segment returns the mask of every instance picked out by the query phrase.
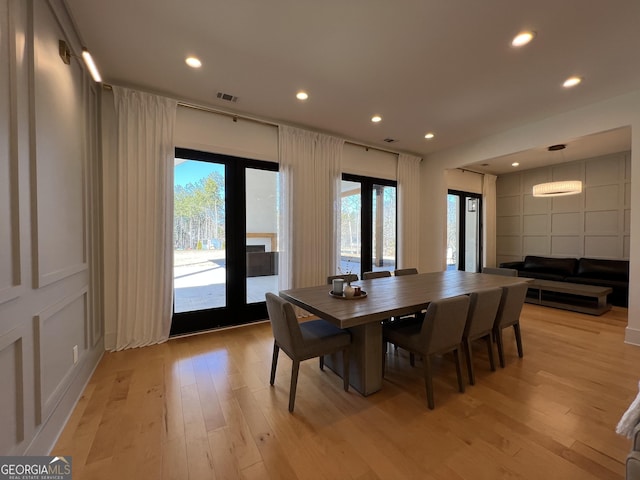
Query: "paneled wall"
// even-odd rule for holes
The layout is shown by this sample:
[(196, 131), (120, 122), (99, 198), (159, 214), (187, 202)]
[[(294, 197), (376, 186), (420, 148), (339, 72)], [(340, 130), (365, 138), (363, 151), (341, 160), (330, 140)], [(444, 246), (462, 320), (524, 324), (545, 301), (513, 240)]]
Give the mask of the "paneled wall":
[(59, 55), (59, 40), (65, 40), (76, 55), (82, 50), (62, 0), (0, 0), (0, 379), (0, 455), (42, 455), (48, 453), (103, 351), (102, 276), (100, 244), (101, 214), (99, 182), (100, 171), (98, 129), (99, 90), (87, 74), (78, 57), (73, 57), (67, 66)]
[[(630, 251), (631, 173), (630, 151), (500, 176), (497, 180), (497, 262), (522, 260), (526, 255), (561, 257), (583, 257), (613, 259), (628, 259)], [(583, 192), (577, 195), (547, 198), (537, 198), (532, 195), (532, 185), (558, 180), (583, 180)]]

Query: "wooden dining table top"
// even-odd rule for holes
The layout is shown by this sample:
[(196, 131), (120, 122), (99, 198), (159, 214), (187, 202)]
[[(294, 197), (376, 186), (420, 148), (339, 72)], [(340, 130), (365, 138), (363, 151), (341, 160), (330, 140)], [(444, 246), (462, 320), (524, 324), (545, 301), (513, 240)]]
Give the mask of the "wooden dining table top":
[(367, 295), (363, 298), (346, 299), (333, 297), (330, 293), (332, 286), (328, 285), (292, 289), (280, 291), (281, 297), (311, 313), (327, 320), (342, 328), (348, 328), (397, 316), (411, 314), (426, 308), (430, 302), (441, 299), (474, 292), (485, 288), (500, 287), (522, 282), (531, 282), (528, 278), (456, 271), (444, 271), (411, 275), (386, 277), (352, 282), (352, 285), (358, 285)]

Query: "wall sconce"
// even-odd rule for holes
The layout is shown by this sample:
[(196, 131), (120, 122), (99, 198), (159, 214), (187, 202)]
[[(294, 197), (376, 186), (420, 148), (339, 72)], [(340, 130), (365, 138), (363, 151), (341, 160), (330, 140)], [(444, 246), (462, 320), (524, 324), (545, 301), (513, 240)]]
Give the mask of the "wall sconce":
[(72, 55), (69, 47), (65, 41), (63, 40), (59, 40), (59, 54), (63, 62), (68, 65), (70, 64), (70, 60)]
[(468, 212), (476, 212), (477, 210), (477, 199), (475, 198), (471, 198), (467, 199), (467, 208)]
[[(102, 82), (102, 78), (90, 53), (87, 49), (83, 47), (82, 50), (82, 57), (94, 81), (98, 83)], [(72, 53), (70, 48), (67, 43), (63, 40), (59, 40), (59, 54), (62, 60), (65, 64), (69, 65), (72, 56), (78, 57)]]

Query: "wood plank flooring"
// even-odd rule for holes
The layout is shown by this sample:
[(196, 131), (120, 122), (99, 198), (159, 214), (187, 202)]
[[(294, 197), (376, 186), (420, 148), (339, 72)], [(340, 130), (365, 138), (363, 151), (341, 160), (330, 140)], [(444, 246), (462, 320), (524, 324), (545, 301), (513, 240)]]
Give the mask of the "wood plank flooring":
[(490, 372), (484, 342), (474, 346), (477, 383), (458, 394), (452, 356), (435, 362), (435, 411), (427, 408), (420, 361), (411, 369), (406, 352), (389, 350), (383, 390), (368, 397), (342, 390), (341, 379), (327, 369), (320, 371), (316, 359), (301, 364), (295, 413), (289, 414), (287, 408), (291, 361), (281, 352), (275, 387), (268, 385), (273, 337), (268, 323), (176, 339), (157, 346), (105, 354), (51, 454), (73, 456), (74, 480), (127, 479), (409, 479), (475, 480), (490, 479), (622, 479), (630, 441), (615, 434), (616, 423), (638, 392), (640, 348), (623, 344), (628, 310), (617, 308), (599, 317), (525, 304), (521, 320), (525, 357), (519, 360), (511, 330), (505, 330), (506, 368)]

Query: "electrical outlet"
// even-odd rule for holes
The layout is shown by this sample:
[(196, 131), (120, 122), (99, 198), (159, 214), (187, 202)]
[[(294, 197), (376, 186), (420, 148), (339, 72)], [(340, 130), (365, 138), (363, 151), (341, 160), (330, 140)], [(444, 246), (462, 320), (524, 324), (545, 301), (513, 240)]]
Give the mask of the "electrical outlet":
[(78, 345), (74, 345), (73, 350), (73, 362), (75, 365), (78, 361)]

